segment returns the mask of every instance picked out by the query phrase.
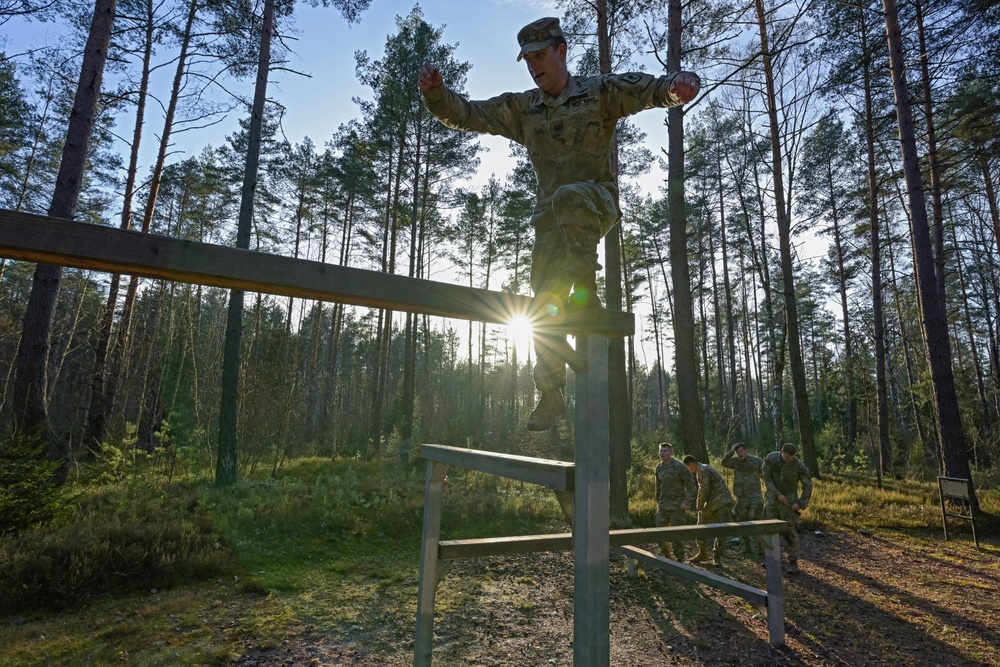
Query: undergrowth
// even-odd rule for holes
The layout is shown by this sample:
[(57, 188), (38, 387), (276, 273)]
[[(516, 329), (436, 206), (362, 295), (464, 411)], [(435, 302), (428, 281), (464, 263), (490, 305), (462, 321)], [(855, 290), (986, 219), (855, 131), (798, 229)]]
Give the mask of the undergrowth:
[[(218, 489), (208, 479), (176, 481), (137, 466), (112, 483), (100, 484), (81, 472), (72, 510), (51, 525), (0, 538), (0, 615), (21, 620), (0, 631), (0, 654), (11, 665), (76, 664), (128, 654), (132, 664), (225, 664), (243, 651), (248, 636), (258, 648), (278, 644), (283, 638), (318, 628), (332, 634), (391, 626), (397, 637), (412, 633), (424, 497), (425, 467), (392, 462), (309, 458), (288, 461), (273, 475), (246, 478), (230, 488)], [(456, 539), (567, 531), (567, 526), (553, 493), (544, 489), (453, 467), (445, 485), (441, 538)], [(902, 530), (940, 530), (940, 512), (934, 483), (887, 479), (882, 490), (863, 473), (827, 474), (816, 486), (811, 507), (804, 517), (807, 526), (825, 530), (881, 527)], [(631, 515), (634, 526), (652, 525), (654, 506), (651, 462), (630, 472)], [(984, 511), (1000, 516), (1000, 492), (984, 489), (980, 495)], [(439, 593), (439, 602), (447, 608), (453, 594), (447, 585)]]

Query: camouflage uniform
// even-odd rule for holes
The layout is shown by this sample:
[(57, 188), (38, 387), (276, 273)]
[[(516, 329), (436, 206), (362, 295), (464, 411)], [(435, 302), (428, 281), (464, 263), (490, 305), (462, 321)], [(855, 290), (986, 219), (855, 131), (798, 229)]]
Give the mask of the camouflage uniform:
[[(742, 460), (737, 457), (734, 450), (730, 449), (724, 456), (721, 462), (722, 466), (734, 470), (733, 493), (736, 499), (733, 514), (734, 521), (755, 521), (761, 519), (763, 515), (763, 503), (760, 484), (762, 459), (753, 455), (748, 455), (746, 459)], [(745, 552), (752, 553), (756, 550), (752, 547), (755, 543), (750, 536), (742, 536)]]
[[(765, 519), (780, 519), (788, 522), (788, 528), (783, 534), (788, 555), (791, 560), (797, 560), (799, 553), (799, 544), (797, 532), (797, 525), (799, 521), (799, 514), (790, 508), (797, 503), (801, 509), (805, 509), (809, 502), (812, 491), (812, 483), (811, 474), (807, 467), (796, 457), (791, 463), (786, 463), (782, 458), (779, 450), (765, 456), (762, 467), (762, 476), (766, 490)], [(789, 505), (781, 504), (776, 500), (779, 495), (784, 495)], [(799, 492), (800, 484), (802, 489), (801, 496)]]
[[(655, 469), (655, 492), (658, 505), (655, 521), (656, 527), (674, 526), (687, 524), (686, 511), (680, 508), (686, 503), (690, 509), (695, 506), (697, 487), (694, 477), (685, 465), (675, 458), (668, 463), (660, 462)], [(665, 557), (670, 557), (672, 547), (674, 559), (681, 560), (684, 555), (684, 543), (680, 541), (671, 543), (660, 543), (661, 550)]]
[[(733, 505), (733, 498), (724, 480), (718, 471), (709, 465), (699, 463), (697, 472), (698, 492), (697, 496), (698, 524), (725, 523), (731, 521)], [(714, 558), (717, 563), (722, 560), (725, 550), (725, 538), (715, 538), (713, 553)], [(707, 540), (698, 540), (699, 553), (707, 553)]]
[[(676, 74), (658, 77), (641, 73), (569, 78), (567, 87), (555, 98), (537, 88), (522, 93), (506, 93), (484, 101), (469, 101), (444, 85), (424, 91), (426, 106), (446, 127), (503, 136), (526, 147), (538, 184), (537, 200), (531, 222), (535, 232), (530, 281), (535, 297), (545, 297), (561, 308), (575, 283), (578, 294), (596, 293), (597, 243), (620, 218), (616, 177), (611, 168), (610, 149), (619, 119), (649, 108), (681, 105), (680, 100), (668, 92)], [(536, 361), (533, 378), (539, 391), (560, 390), (567, 385), (564, 358), (553, 351), (553, 343), (565, 342), (565, 336), (539, 335), (535, 337)]]

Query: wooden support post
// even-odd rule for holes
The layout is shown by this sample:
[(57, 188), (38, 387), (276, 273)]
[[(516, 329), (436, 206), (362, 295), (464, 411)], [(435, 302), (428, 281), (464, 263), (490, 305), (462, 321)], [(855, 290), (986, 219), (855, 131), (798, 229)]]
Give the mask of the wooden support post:
[(767, 602), (767, 617), (770, 643), (775, 646), (783, 646), (785, 641), (780, 546), (780, 534), (775, 533), (767, 536), (765, 554)]
[(573, 529), (574, 545), (574, 667), (607, 667), (610, 663), (609, 558), (609, 407), (607, 361), (607, 337), (599, 335), (578, 335), (576, 339), (577, 351), (588, 358), (588, 371), (576, 373), (575, 448), (575, 493)]
[(421, 547), (414, 654), (414, 667), (430, 667), (433, 645), (434, 610), (438, 581), (441, 574), (438, 565), (438, 548), (440, 538), (443, 486), (449, 465), (431, 460), (428, 464), (424, 506), (423, 528)]

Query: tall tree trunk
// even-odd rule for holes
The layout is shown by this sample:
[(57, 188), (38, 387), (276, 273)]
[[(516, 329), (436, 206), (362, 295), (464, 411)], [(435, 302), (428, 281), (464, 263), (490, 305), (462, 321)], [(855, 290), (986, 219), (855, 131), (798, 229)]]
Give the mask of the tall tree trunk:
[(952, 226), (952, 241), (955, 248), (955, 260), (959, 284), (959, 293), (962, 304), (966, 333), (969, 340), (970, 353), (972, 358), (973, 372), (976, 379), (977, 392), (980, 402), (980, 426), (984, 434), (989, 431), (990, 421), (989, 399), (986, 392), (983, 369), (981, 363), (972, 318), (961, 251), (958, 246), (957, 238), (954, 226)]
[[(243, 324), (244, 290), (230, 289), (223, 359), (216, 479), (217, 486), (226, 486), (237, 482), (238, 407), (240, 378), (240, 364)], [(265, 0), (262, 19), (259, 56), (254, 96), (248, 133), (248, 150), (242, 188), (236, 243), (237, 248), (248, 249), (251, 235), (255, 192), (258, 181), (258, 172), (263, 120), (270, 61), (270, 52), (273, 29), (275, 0)]]
[[(627, 471), (631, 464), (631, 447), (632, 413), (629, 397), (626, 369), (625, 340), (619, 336), (608, 340), (609, 440), (610, 513), (609, 520), (612, 528), (620, 529), (631, 527), (628, 504)], [(623, 307), (622, 278), (622, 257), (619, 227), (615, 227), (604, 238), (606, 273), (605, 287), (606, 307), (610, 310), (622, 311)], [(608, 20), (608, 0), (596, 0), (599, 66), (601, 74), (610, 74), (612, 69)], [(612, 173), (618, 174), (617, 140), (612, 147)]]
[[(84, 444), (94, 451), (98, 451), (100, 442), (104, 439), (108, 413), (110, 407), (108, 399), (108, 382), (117, 384), (121, 379), (116, 376), (105, 378), (107, 356), (113, 329), (114, 316), (117, 309), (120, 284), (120, 274), (116, 273), (110, 277), (109, 292), (100, 327), (100, 332), (95, 355), (95, 362), (91, 378), (91, 393)], [(141, 77), (137, 93), (136, 112), (128, 167), (124, 189), (120, 229), (126, 230), (131, 227), (133, 201), (150, 75), (154, 35), (154, 11), (152, 0), (146, 0), (145, 29)]]
[[(409, 455), (412, 439), (415, 400), (417, 333), (418, 320), (414, 313), (408, 312), (406, 316), (406, 325), (404, 343), (404, 359), (401, 396), (402, 408), (400, 431), (401, 441), (399, 455), (402, 462), (406, 461)], [(421, 181), (420, 165), (422, 160), (423, 118), (422, 113), (416, 120), (414, 153), (413, 162), (414, 167), (411, 208), (409, 262), (408, 277), (413, 278), (417, 277), (418, 238), (418, 213), (421, 191), (419, 185)]]
[[(946, 476), (972, 479), (955, 386), (951, 357), (951, 349), (946, 308), (938, 288), (934, 258), (909, 97), (909, 89), (905, 78), (901, 36), (895, 0), (883, 0), (893, 86), (903, 161), (903, 167), (910, 207), (910, 226), (913, 237), (914, 261), (925, 347), (931, 373), (934, 400), (938, 421), (939, 445)], [(978, 506), (975, 495), (972, 502)]]
[[(688, 236), (684, 194), (684, 136), (683, 129), (684, 111), (680, 106), (668, 109), (668, 193), (671, 273), (674, 297), (674, 313), (675, 371), (678, 388), (680, 433), (684, 453), (693, 455), (701, 461), (708, 461), (708, 453), (705, 440), (702, 409), (698, 396), (697, 359), (694, 336), (694, 321), (687, 247)], [(667, 69), (680, 72), (682, 17), (680, 0), (668, 0), (668, 34)]]
[(847, 443), (849, 450), (853, 450), (856, 440), (858, 415), (857, 408), (856, 382), (855, 378), (856, 372), (853, 345), (853, 340), (850, 327), (850, 315), (847, 288), (847, 276), (842, 234), (839, 216), (839, 209), (836, 202), (832, 173), (828, 170), (828, 185), (830, 190), (832, 206), (832, 218), (838, 278), (838, 283), (842, 314), (845, 358), (844, 368), (846, 376), (844, 383), (847, 391), (848, 415)]
[(737, 404), (738, 386), (735, 334), (735, 323), (733, 311), (733, 299), (729, 268), (729, 255), (724, 193), (722, 183), (722, 166), (720, 158), (717, 162), (717, 171), (719, 180), (720, 232), (720, 242), (722, 254), (722, 267), (725, 310), (726, 344), (728, 355), (729, 377), (728, 384), (728, 403), (727, 414), (730, 418), (727, 430), (727, 435), (734, 440), (742, 440), (743, 424), (743, 417)]
[[(64, 482), (68, 471), (68, 451), (65, 442), (53, 433), (48, 415), (46, 379), (52, 323), (60, 286), (62, 272), (60, 267), (40, 263), (35, 270), (31, 291), (23, 320), (20, 341), (15, 361), (15, 375), (13, 387), (13, 417), (15, 430), (26, 435), (40, 437), (45, 444), (46, 454), (51, 460), (64, 460), (58, 480)], [(116, 0), (97, 0), (92, 18), (60, 166), (48, 215), (70, 220), (74, 215), (83, 182), (87, 155), (96, 118), (101, 86), (116, 9)]]
[(879, 206), (879, 184), (876, 165), (875, 146), (875, 120), (873, 107), (871, 46), (869, 42), (867, 12), (863, 9), (858, 12), (862, 43), (863, 61), (862, 74), (865, 105), (864, 118), (868, 187), (868, 201), (871, 247), (871, 256), (873, 331), (876, 372), (876, 403), (879, 458), (878, 467), (880, 474), (884, 475), (892, 470), (892, 454), (889, 434), (888, 393), (886, 371), (885, 328), (883, 308), (881, 266), (881, 248)]
[(925, 123), (927, 134), (927, 156), (930, 179), (933, 217), (935, 273), (940, 299), (945, 300), (946, 255), (945, 257), (942, 188), (938, 156), (930, 73), (922, 4), (922, 0), (915, 0), (914, 4), (920, 53), (920, 65)]
[(767, 102), (771, 145), (776, 216), (777, 220), (787, 335), (788, 352), (803, 461), (815, 477), (820, 477), (820, 472), (813, 437), (813, 432), (803, 357), (802, 357), (790, 238), (790, 223), (786, 206), (783, 178), (783, 167), (773, 72), (767, 34), (766, 19), (763, 0), (755, 0), (760, 33), (762, 61), (767, 91)]

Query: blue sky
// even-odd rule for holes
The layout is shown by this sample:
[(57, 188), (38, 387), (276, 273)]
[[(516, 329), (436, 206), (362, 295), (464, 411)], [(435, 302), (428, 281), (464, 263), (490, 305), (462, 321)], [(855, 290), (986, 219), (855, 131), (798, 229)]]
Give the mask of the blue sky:
[[(351, 98), (371, 99), (371, 89), (359, 82), (355, 74), (354, 52), (364, 49), (374, 60), (382, 57), (387, 37), (396, 32), (395, 17), (408, 15), (416, 3), (385, 0), (374, 0), (359, 24), (348, 26), (334, 9), (311, 8), (302, 2), (297, 10), (297, 22), (301, 34), (289, 67), (313, 75), (309, 79), (284, 73), (276, 76), (270, 94), (288, 107), (284, 130), (291, 141), (299, 141), (307, 135), (320, 145), (343, 123), (358, 117), (358, 110)], [(548, 3), (525, 0), (425, 0), (419, 4), (428, 23), (437, 28), (444, 27), (443, 40), (449, 44), (457, 44), (456, 59), (472, 63), (466, 88), (471, 98), (487, 98), (508, 90), (523, 90), (534, 86), (522, 62), (517, 62), (516, 33), (527, 23), (546, 15), (559, 15), (559, 11)], [(490, 151), (482, 156), (482, 166), (474, 181), (483, 183), (494, 171), (500, 178), (513, 165), (508, 158), (508, 141), (498, 138), (482, 137), (481, 143)]]

